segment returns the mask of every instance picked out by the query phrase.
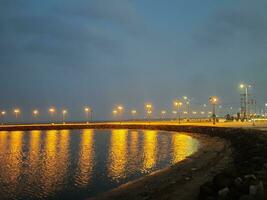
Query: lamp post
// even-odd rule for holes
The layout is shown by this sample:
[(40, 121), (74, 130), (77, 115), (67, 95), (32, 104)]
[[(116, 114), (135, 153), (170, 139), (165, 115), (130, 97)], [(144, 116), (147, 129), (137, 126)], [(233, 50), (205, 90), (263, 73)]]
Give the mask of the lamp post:
[(91, 108), (90, 107), (86, 107), (85, 106), (84, 111), (86, 115), (87, 122), (86, 122), (88, 125), (89, 121), (89, 113), (90, 115), (90, 121), (92, 121), (93, 117), (93, 112)]
[(6, 111), (1, 111), (2, 121), (2, 126), (4, 123), (4, 118), (6, 114)]
[(190, 119), (190, 98), (189, 98), (186, 96), (183, 97), (183, 98), (185, 102), (187, 111), (187, 121), (191, 120)]
[(164, 110), (162, 110), (161, 113), (161, 117), (163, 120), (166, 114), (166, 111)]
[(34, 109), (32, 113), (34, 117), (35, 119), (39, 114), (39, 112), (36, 108), (35, 111)]
[(135, 115), (136, 117), (137, 111), (135, 110), (131, 110), (131, 113), (134, 120)]
[(118, 111), (117, 110), (113, 110), (112, 113), (115, 119), (117, 117), (118, 113)]
[(117, 107), (116, 111), (117, 109), (117, 113), (120, 117), (120, 120), (122, 120), (122, 116), (124, 109), (125, 108), (121, 105), (117, 106)]
[(151, 114), (152, 116), (152, 111), (153, 107), (151, 103), (147, 103), (146, 105), (145, 103), (145, 108), (147, 116), (147, 119), (150, 118)]
[(65, 123), (65, 118), (67, 114), (67, 110), (63, 110), (62, 113), (62, 121), (64, 125)]
[(248, 89), (251, 88), (251, 85), (247, 84), (240, 84), (240, 88), (245, 90), (245, 95), (244, 104), (245, 108), (244, 113), (244, 118), (247, 122), (248, 118)]
[(216, 106), (218, 102), (218, 98), (214, 96), (213, 97), (209, 97), (211, 98), (209, 99), (211, 104), (213, 108), (212, 115), (213, 121), (214, 126), (216, 122)]
[(51, 107), (49, 110), (49, 111), (51, 118), (51, 123), (53, 123), (53, 118), (56, 111), (54, 107)]
[(181, 118), (180, 109), (183, 104), (182, 102), (178, 101), (174, 101), (174, 105), (177, 110), (178, 118), (179, 125), (181, 122)]
[(20, 113), (20, 109), (14, 109), (15, 116), (17, 119)]
[(267, 103), (265, 103), (265, 117), (267, 117)]

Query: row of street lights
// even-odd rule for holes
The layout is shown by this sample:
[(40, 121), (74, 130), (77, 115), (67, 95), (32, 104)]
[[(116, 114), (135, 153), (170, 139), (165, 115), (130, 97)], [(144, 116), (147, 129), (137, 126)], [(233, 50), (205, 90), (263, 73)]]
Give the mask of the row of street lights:
[[(84, 111), (86, 115), (87, 124), (88, 122), (93, 120), (93, 110), (89, 107), (85, 106), (87, 107), (84, 107)], [(51, 121), (53, 122), (55, 114), (56, 114), (56, 109), (54, 107), (50, 107), (48, 110), (48, 114), (49, 113), (51, 117)], [(68, 112), (66, 109), (64, 109), (61, 111), (62, 119), (62, 123), (65, 123)], [(34, 109), (32, 112), (32, 116), (37, 119), (40, 114), (39, 110), (38, 109)], [(21, 113), (21, 110), (18, 108), (17, 108), (12, 111), (17, 119)], [(0, 113), (2, 118), (4, 118), (7, 114), (7, 112), (5, 111), (1, 111)]]
[[(183, 99), (183, 101), (179, 100), (174, 100), (173, 103), (174, 111), (173, 109), (172, 114), (174, 114), (178, 120), (179, 123), (181, 123), (181, 109), (184, 104), (186, 105), (186, 111), (185, 111), (182, 113), (187, 115), (187, 121), (189, 121), (190, 117), (190, 103), (191, 99), (185, 96), (181, 99)], [(201, 111), (200, 114), (203, 115), (206, 113), (208, 113), (210, 116), (212, 113), (213, 118), (215, 118), (213, 121), (215, 122), (216, 117), (215, 112), (215, 108), (218, 102), (218, 98), (216, 97), (211, 97), (210, 100), (210, 102), (213, 107), (213, 112), (208, 112)], [(120, 117), (121, 120), (122, 115), (125, 110), (124, 106), (120, 105), (117, 106), (116, 105), (112, 111), (113, 116), (116, 117)], [(144, 106), (145, 111), (147, 120), (148, 119), (151, 118), (153, 111), (153, 105), (150, 103), (146, 103)], [(160, 112), (162, 120), (165, 116), (166, 116), (167, 112), (166, 110), (163, 110)], [(130, 110), (131, 115), (135, 118), (137, 114), (137, 110), (133, 109), (135, 110)], [(195, 115), (198, 113), (196, 111), (192, 111), (192, 114)], [(208, 105), (204, 104), (204, 108), (205, 107)]]

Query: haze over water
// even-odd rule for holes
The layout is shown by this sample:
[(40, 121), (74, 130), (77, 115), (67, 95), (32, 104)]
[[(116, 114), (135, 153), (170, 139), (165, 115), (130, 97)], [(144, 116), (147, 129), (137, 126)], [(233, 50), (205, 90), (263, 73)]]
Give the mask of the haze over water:
[(184, 159), (198, 149), (198, 141), (190, 136), (178, 133), (165, 133), (157, 131), (110, 130), (68, 130), (56, 131), (9, 132), (0, 132), (0, 193), (1, 199), (75, 199), (83, 199), (95, 195), (100, 192), (106, 191), (156, 170), (178, 162)]

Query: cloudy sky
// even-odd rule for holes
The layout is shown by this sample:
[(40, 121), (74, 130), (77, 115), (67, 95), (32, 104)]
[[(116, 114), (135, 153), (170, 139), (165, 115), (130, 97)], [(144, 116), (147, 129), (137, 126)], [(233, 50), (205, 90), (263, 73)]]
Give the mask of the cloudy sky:
[(143, 102), (152, 102), (159, 109), (171, 107), (172, 99), (186, 95), (192, 97), (195, 106), (208, 102), (209, 96), (216, 95), (220, 97), (222, 105), (229, 105), (239, 108), (239, 93), (238, 84), (243, 81), (253, 85), (252, 91), (256, 96), (260, 107), (267, 99), (266, 91), (267, 79), (267, 25), (266, 0), (229, 0), (221, 1), (207, 0), (203, 1), (195, 0), (84, 0), (0, 0), (0, 88), (1, 94), (0, 105), (1, 109), (9, 110), (17, 106), (25, 113), (34, 108), (38, 108), (46, 113), (49, 106), (53, 105), (59, 109), (65, 107), (70, 109), (70, 119), (80, 119), (83, 104), (93, 106), (97, 119), (107, 119), (110, 115), (113, 106), (120, 103), (129, 108), (143, 109)]

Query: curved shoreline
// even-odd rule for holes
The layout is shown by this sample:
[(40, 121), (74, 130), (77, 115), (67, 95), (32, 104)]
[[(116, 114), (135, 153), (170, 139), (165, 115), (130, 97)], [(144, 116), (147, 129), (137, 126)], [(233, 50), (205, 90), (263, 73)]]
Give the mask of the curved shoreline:
[[(200, 199), (218, 199), (220, 194), (232, 199), (238, 199), (242, 197), (254, 198), (256, 194), (261, 199), (267, 199), (267, 194), (263, 192), (267, 190), (267, 135), (265, 131), (253, 129), (217, 126), (207, 125), (182, 124), (182, 125), (172, 123), (128, 122), (107, 122), (109, 123), (73, 124), (64, 125), (60, 124), (54, 125), (49, 124), (37, 125), (22, 125), (0, 126), (0, 131), (14, 131), (19, 130), (23, 131), (34, 130), (52, 130), (75, 129), (139, 129), (193, 133), (210, 138), (216, 138), (223, 141), (225, 148), (219, 149), (214, 153), (208, 154), (205, 152), (204, 156), (194, 157), (199, 154), (195, 154), (183, 162), (179, 163), (179, 166), (191, 167), (185, 163), (194, 163), (193, 160), (204, 160), (202, 164), (204, 171), (196, 170), (186, 171), (199, 176), (192, 176), (196, 183), (192, 185), (202, 185), (193, 188), (186, 182), (190, 182), (191, 177), (186, 177), (186, 181), (173, 181), (172, 176), (168, 179), (155, 178), (157, 185), (153, 188), (147, 188), (138, 199), (175, 199), (186, 200), (199, 198)], [(241, 181), (241, 186), (234, 183), (236, 180)], [(121, 189), (130, 194), (131, 189)], [(207, 164), (207, 157), (211, 158)], [(227, 180), (227, 182), (222, 184), (223, 180)], [(130, 197), (127, 199), (134, 199), (134, 197)], [(177, 170), (182, 170), (178, 166)], [(191, 193), (190, 197), (186, 194)], [(171, 167), (172, 172), (175, 170)], [(211, 147), (207, 146), (208, 150)], [(125, 196), (121, 199), (126, 199)], [(255, 188), (257, 189), (255, 194)]]
[[(200, 146), (197, 152), (188, 157), (184, 160), (177, 163), (171, 166), (158, 170), (136, 180), (131, 181), (107, 192), (101, 193), (97, 196), (92, 198), (88, 198), (88, 200), (100, 200), (113, 199), (120, 200), (129, 199), (133, 200), (146, 199), (185, 199), (194, 199), (197, 197), (199, 188), (201, 184), (210, 178), (217, 172), (229, 164), (231, 160), (230, 157), (231, 152), (229, 148), (229, 144), (224, 140), (217, 138), (213, 138), (198, 134), (190, 133), (181, 133), (189, 135), (195, 138), (200, 142)], [(209, 166), (213, 164), (213, 168)]]

